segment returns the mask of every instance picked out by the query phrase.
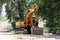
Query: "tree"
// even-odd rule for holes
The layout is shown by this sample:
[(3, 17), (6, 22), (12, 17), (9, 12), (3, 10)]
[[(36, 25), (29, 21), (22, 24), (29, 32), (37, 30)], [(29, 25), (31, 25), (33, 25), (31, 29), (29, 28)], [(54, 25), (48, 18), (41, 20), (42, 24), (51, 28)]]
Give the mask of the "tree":
[(60, 23), (59, 19), (60, 21), (59, 17), (60, 19), (60, 13), (59, 15), (60, 11), (59, 13), (60, 7), (60, 2), (59, 4), (60, 1), (58, 0), (47, 0), (42, 2), (44, 3), (42, 4), (40, 9), (42, 10), (40, 10), (42, 14), (40, 15), (46, 20), (47, 20), (46, 28), (47, 26), (49, 28), (49, 32), (51, 32), (55, 34), (60, 34), (59, 30), (60, 32), (60, 26), (59, 28)]
[(7, 12), (7, 16), (10, 21), (11, 22), (14, 29), (16, 28), (15, 25), (15, 24), (18, 20), (23, 21), (24, 19), (24, 8), (26, 4), (25, 5), (26, 1), (24, 0), (12, 0), (9, 2), (8, 3), (6, 7)]

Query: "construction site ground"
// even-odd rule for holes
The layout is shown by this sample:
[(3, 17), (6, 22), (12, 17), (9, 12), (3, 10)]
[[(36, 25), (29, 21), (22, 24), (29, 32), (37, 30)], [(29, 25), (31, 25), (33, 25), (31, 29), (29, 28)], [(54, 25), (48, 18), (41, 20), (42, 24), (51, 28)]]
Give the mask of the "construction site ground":
[(14, 34), (14, 32), (0, 32), (0, 40), (60, 40), (60, 36), (58, 35), (53, 35), (50, 33), (44, 33), (44, 35), (39, 35), (27, 34)]
[[(58, 35), (54, 35), (51, 33), (44, 33), (43, 35), (39, 35), (29, 34), (15, 34), (15, 31), (9, 32), (1, 32), (2, 30), (6, 30), (4, 28), (9, 27), (9, 24), (6, 22), (0, 22), (0, 40), (60, 40), (60, 36)], [(7, 28), (7, 29), (8, 29), (9, 28)]]

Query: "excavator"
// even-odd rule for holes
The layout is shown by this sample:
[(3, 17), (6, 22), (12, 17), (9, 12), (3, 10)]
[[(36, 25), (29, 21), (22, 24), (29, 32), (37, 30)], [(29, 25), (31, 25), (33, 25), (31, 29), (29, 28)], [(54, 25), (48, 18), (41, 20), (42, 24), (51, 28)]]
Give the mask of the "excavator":
[[(39, 5), (37, 3), (36, 6), (31, 6), (33, 7), (29, 8), (26, 18), (26, 21), (24, 21), (16, 22), (16, 28), (23, 28), (27, 29), (28, 34), (31, 34), (31, 28), (35, 28), (33, 27), (38, 26), (38, 15)], [(32, 17), (32, 14), (35, 13), (35, 17)]]

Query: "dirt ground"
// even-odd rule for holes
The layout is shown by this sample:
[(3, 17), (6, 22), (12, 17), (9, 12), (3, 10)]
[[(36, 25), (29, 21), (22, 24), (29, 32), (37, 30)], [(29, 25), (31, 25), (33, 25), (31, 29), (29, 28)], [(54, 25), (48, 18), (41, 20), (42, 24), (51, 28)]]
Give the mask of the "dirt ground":
[(49, 33), (45, 33), (44, 35), (39, 35), (27, 34), (15, 34), (12, 32), (0, 32), (0, 40), (60, 40), (60, 36), (56, 35), (53, 35)]
[(39, 35), (27, 34), (15, 34), (13, 30), (13, 32), (1, 32), (1, 31), (5, 31), (7, 29), (8, 31), (8, 27), (9, 29), (11, 25), (7, 22), (0, 22), (0, 36), (0, 40), (60, 40), (60, 36), (58, 35), (53, 35), (50, 33), (44, 33), (44, 35)]

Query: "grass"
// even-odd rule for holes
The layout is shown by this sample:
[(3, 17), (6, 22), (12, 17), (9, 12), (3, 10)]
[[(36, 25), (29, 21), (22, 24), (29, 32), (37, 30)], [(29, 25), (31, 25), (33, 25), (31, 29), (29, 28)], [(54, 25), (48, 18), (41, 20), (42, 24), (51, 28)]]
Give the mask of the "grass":
[(44, 33), (48, 33), (49, 31), (49, 29), (45, 27), (44, 29)]

